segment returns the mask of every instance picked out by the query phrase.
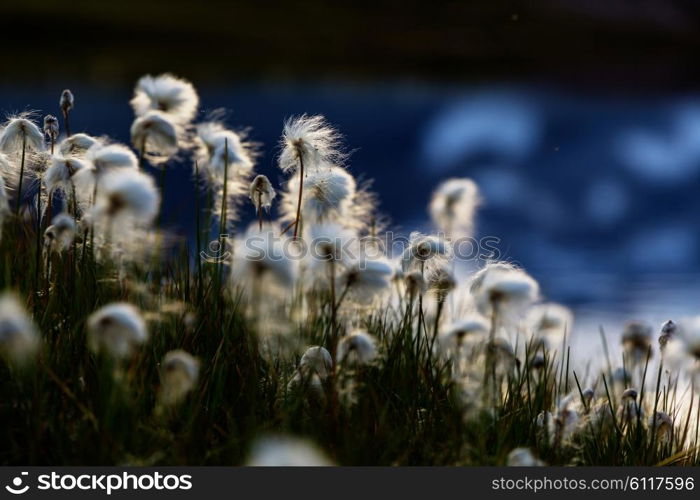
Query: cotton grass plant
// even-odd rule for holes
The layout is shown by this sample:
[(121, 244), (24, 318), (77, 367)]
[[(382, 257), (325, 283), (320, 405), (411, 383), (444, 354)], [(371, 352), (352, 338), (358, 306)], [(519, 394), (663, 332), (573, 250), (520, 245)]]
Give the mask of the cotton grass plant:
[[(490, 261), (466, 273), (458, 265), (457, 239), (474, 234), (476, 212), (482, 197), (470, 179), (451, 179), (436, 188), (429, 209), (435, 233), (412, 232), (403, 250), (379, 245), (384, 229), (376, 195), (352, 173), (337, 130), (322, 116), (299, 115), (284, 122), (277, 164), (287, 177), (280, 187), (255, 171), (258, 149), (246, 131), (209, 115), (200, 120), (199, 99), (191, 83), (172, 75), (146, 76), (137, 83), (131, 103), (135, 114), (131, 147), (102, 136), (71, 132), (68, 119), (76, 98), (66, 90), (58, 103), (67, 136), (59, 138), (52, 118), (43, 132), (27, 114), (11, 118), (0, 131), (0, 397), (1, 460), (3, 464), (260, 465), (699, 465), (700, 331), (697, 318), (678, 318), (657, 326), (632, 322), (619, 335), (619, 346), (604, 332), (579, 332), (598, 343), (604, 355), (596, 357), (570, 349), (575, 317), (565, 305), (550, 303), (534, 277), (510, 262)], [(164, 173), (190, 178), (197, 201), (190, 214), (196, 230), (190, 243), (162, 227), (161, 202), (176, 193), (165, 192)], [(243, 222), (246, 202), (256, 219)], [(211, 256), (205, 247), (213, 238), (219, 244)], [(160, 168), (160, 183), (151, 176), (152, 166)]]

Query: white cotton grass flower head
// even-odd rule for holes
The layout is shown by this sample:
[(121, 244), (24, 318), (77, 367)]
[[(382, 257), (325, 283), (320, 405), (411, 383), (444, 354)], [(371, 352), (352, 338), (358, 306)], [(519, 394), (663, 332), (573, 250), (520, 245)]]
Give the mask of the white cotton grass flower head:
[(427, 280), (428, 290), (434, 293), (438, 301), (440, 302), (444, 301), (448, 294), (456, 288), (457, 282), (453, 272), (445, 266), (434, 266), (427, 275)]
[(700, 377), (700, 316), (693, 316), (680, 319), (677, 324), (677, 332), (674, 337), (667, 341), (664, 351), (665, 360), (676, 369), (683, 370), (696, 377)]
[(159, 111), (150, 111), (145, 114), (136, 118), (131, 127), (131, 140), (133, 145), (141, 154), (143, 158), (147, 158), (156, 163), (161, 163), (166, 161), (176, 154), (179, 148), (179, 131), (175, 122), (173, 122), (169, 116)]
[(394, 267), (387, 259), (383, 258), (372, 259), (366, 258), (362, 258), (353, 260), (346, 264), (344, 269), (337, 278), (337, 284), (336, 289), (342, 291), (347, 290), (347, 296), (350, 301), (356, 304), (370, 304), (390, 291), (391, 284), (394, 273)]
[(18, 116), (10, 118), (0, 132), (0, 151), (9, 154), (22, 154), (23, 143), (25, 145), (25, 152), (34, 151), (40, 152), (44, 150), (44, 135), (42, 131), (31, 119), (31, 114), (22, 114)]
[(88, 168), (86, 162), (77, 158), (54, 155), (51, 159), (50, 164), (43, 176), (43, 181), (47, 189), (48, 193), (52, 193), (57, 190), (61, 190), (65, 193), (70, 194), (72, 190), (72, 180), (75, 175), (83, 169)]
[(452, 323), (442, 331), (439, 340), (441, 348), (446, 351), (455, 349), (458, 350), (467, 343), (471, 344), (483, 340), (489, 331), (489, 326), (485, 318), (477, 315), (473, 315)]
[(45, 243), (49, 249), (58, 252), (67, 250), (72, 244), (74, 240), (76, 232), (76, 224), (74, 219), (68, 213), (61, 213), (53, 218), (49, 227), (45, 230), (44, 235)]
[(110, 357), (118, 359), (129, 358), (137, 347), (145, 343), (148, 338), (146, 324), (139, 311), (135, 306), (127, 303), (112, 303), (101, 308), (92, 314), (87, 320), (88, 342), (90, 349), (97, 354), (105, 354)]
[(306, 259), (308, 268), (312, 275), (312, 279), (306, 283), (310, 287), (320, 284), (322, 288), (327, 288), (329, 284), (328, 279), (328, 272), (330, 260), (340, 265), (353, 257), (356, 248), (357, 236), (355, 232), (339, 224), (333, 223), (308, 225), (304, 228), (305, 238), (309, 251)]
[(263, 467), (306, 467), (329, 466), (334, 465), (332, 461), (317, 447), (308, 441), (288, 436), (268, 436), (259, 439), (253, 444), (251, 452), (246, 462), (246, 466)]
[(427, 282), (424, 274), (419, 271), (412, 271), (404, 274), (403, 280), (407, 295), (414, 298), (425, 293), (427, 290)]
[(548, 348), (554, 348), (557, 343), (562, 341), (565, 336), (570, 335), (573, 327), (574, 316), (570, 309), (560, 304), (554, 303), (542, 303), (531, 306), (528, 310), (525, 317), (525, 325), (530, 338), (544, 342)]
[(506, 465), (510, 467), (533, 467), (546, 465), (542, 460), (537, 459), (529, 448), (522, 447), (513, 449), (508, 455), (507, 458)]
[(337, 352), (337, 361), (339, 364), (362, 365), (367, 365), (373, 362), (378, 356), (378, 352), (375, 338), (363, 330), (356, 330), (341, 339), (338, 345)]
[[(352, 175), (344, 169), (336, 166), (324, 166), (306, 175), (303, 182), (302, 219), (305, 223), (319, 223), (342, 220), (348, 224), (357, 189), (356, 182)], [(296, 216), (300, 185), (300, 175), (295, 175), (290, 178), (283, 194), (281, 205), (284, 220), (293, 221)]]
[(666, 413), (662, 411), (656, 411), (654, 416), (650, 416), (648, 425), (650, 429), (654, 429), (657, 437), (660, 443), (665, 444), (672, 440), (674, 432), (674, 423), (670, 416)]
[(260, 231), (253, 223), (243, 236), (236, 239), (233, 255), (231, 274), (231, 285), (235, 287), (242, 285), (246, 287), (245, 291), (252, 296), (264, 293), (266, 297), (285, 297), (287, 291), (293, 287), (296, 281), (297, 269), (296, 263), (285, 251), (285, 240), (279, 237), (279, 228), (269, 226)]
[(451, 257), (452, 250), (448, 241), (439, 235), (425, 235), (418, 232), (412, 232), (409, 238), (409, 243), (402, 256), (402, 268), (404, 272), (408, 272), (412, 270), (419, 270), (424, 271), (426, 265), (434, 264), (440, 264)]
[(121, 144), (112, 144), (104, 145), (100, 142), (97, 142), (87, 150), (85, 156), (85, 161), (96, 170), (98, 176), (111, 170), (116, 169), (138, 169), (138, 159), (131, 149)]
[(479, 312), (483, 315), (489, 317), (496, 313), (504, 319), (512, 318), (520, 315), (527, 307), (539, 298), (539, 285), (533, 278), (524, 271), (506, 262), (491, 262), (475, 274), (470, 285), (470, 289)]
[(138, 224), (150, 225), (158, 214), (160, 203), (160, 195), (151, 176), (134, 169), (122, 169), (109, 172), (103, 176), (100, 182), (100, 187), (93, 212), (94, 217), (107, 217), (113, 220), (125, 218), (132, 220)]
[(38, 330), (16, 296), (10, 293), (0, 294), (0, 354), (9, 364), (20, 365), (25, 363), (36, 354), (40, 343)]
[(249, 190), (249, 195), (250, 199), (257, 211), (264, 210), (269, 211), (276, 196), (276, 193), (269, 179), (264, 175), (257, 175), (251, 183)]
[(282, 150), (279, 159), (279, 168), (286, 173), (295, 173), (303, 165), (307, 172), (312, 172), (322, 166), (334, 164), (338, 165), (342, 164), (345, 156), (339, 149), (341, 136), (333, 127), (329, 125), (322, 115), (309, 116), (305, 114), (300, 116), (290, 118), (285, 121), (281, 145)]
[(197, 383), (199, 378), (200, 364), (198, 360), (190, 354), (183, 350), (176, 350), (166, 353), (162, 363), (161, 376), (161, 384), (160, 402), (167, 406), (174, 405), (182, 401), (189, 392), (193, 390)]
[[(255, 153), (254, 145), (246, 140), (245, 135), (226, 128), (221, 122), (211, 121), (197, 125), (197, 155), (198, 163), (208, 177), (209, 182), (218, 185), (223, 185), (224, 177), (228, 177), (229, 181), (233, 179), (248, 179), (253, 171)], [(228, 171), (225, 170), (228, 163)]]
[(59, 145), (59, 154), (65, 157), (71, 156), (82, 157), (91, 148), (97, 144), (101, 144), (102, 140), (84, 133), (78, 133), (64, 139)]
[(667, 320), (661, 327), (660, 335), (658, 339), (659, 346), (661, 351), (663, 352), (668, 342), (676, 337), (678, 332), (678, 327), (676, 323), (671, 320)]
[(188, 81), (170, 74), (163, 74), (158, 76), (147, 75), (140, 78), (137, 83), (130, 103), (137, 117), (145, 116), (151, 111), (158, 111), (168, 116), (170, 120), (180, 125), (189, 124), (196, 116), (199, 104), (199, 97), (193, 85)]
[(481, 201), (477, 185), (470, 179), (450, 179), (440, 184), (433, 194), (429, 207), (431, 218), (438, 229), (450, 237), (466, 237), (471, 235), (473, 230), (475, 213)]
[(299, 389), (306, 390), (310, 390), (309, 395), (314, 396), (319, 400), (323, 399), (325, 395), (325, 382), (333, 370), (333, 362), (330, 353), (324, 348), (320, 346), (312, 346), (305, 351), (293, 376), (288, 383), (287, 390), (293, 392)]

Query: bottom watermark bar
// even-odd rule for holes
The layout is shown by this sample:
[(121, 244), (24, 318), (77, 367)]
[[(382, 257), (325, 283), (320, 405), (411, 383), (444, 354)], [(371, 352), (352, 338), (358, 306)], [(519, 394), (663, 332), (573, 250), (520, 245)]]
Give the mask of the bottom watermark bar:
[(425, 499), (448, 495), (467, 498), (517, 498), (528, 496), (543, 498), (596, 498), (632, 495), (636, 498), (697, 498), (696, 485), (700, 479), (700, 468), (602, 467), (571, 468), (557, 467), (462, 467), (458, 468), (430, 467), (387, 468), (383, 467), (299, 468), (168, 467), (0, 467), (0, 498), (143, 498), (193, 498), (211, 500), (222, 498), (266, 499), (311, 498), (353, 499), (376, 498)]

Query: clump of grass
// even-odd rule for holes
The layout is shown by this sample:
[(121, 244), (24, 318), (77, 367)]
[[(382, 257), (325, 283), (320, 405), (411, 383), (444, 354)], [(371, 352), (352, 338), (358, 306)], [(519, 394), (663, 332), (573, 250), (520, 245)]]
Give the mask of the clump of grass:
[[(141, 160), (126, 146), (78, 133), (61, 141), (51, 133), (49, 151), (32, 136), (31, 149), (21, 134), (5, 142), (0, 185), (0, 289), (12, 292), (0, 299), (0, 464), (55, 464), (213, 465), (232, 464), (453, 465), (700, 465), (697, 377), (700, 330), (695, 323), (664, 323), (657, 351), (647, 327), (631, 323), (624, 332), (619, 363), (612, 358), (603, 334), (604, 364), (580, 356), (568, 346), (574, 317), (565, 306), (543, 302), (536, 280), (511, 264), (492, 262), (472, 276), (455, 275), (450, 237), (412, 233), (408, 248), (395, 257), (377, 243), (376, 198), (346, 170), (336, 131), (322, 117), (302, 117), (285, 122), (280, 167), (292, 176), (282, 190), (278, 220), (273, 215), (275, 191), (268, 178), (254, 175), (255, 152), (244, 136), (213, 120), (194, 125), (199, 100), (191, 83), (169, 75), (141, 79), (132, 104), (138, 117), (133, 141)], [(147, 160), (165, 170), (164, 160), (174, 176), (178, 163), (192, 162), (197, 202), (190, 215), (196, 222), (196, 254), (159, 226), (159, 205), (166, 194), (147, 173)], [(471, 234), (479, 193), (471, 180), (451, 180), (436, 190), (430, 213), (438, 228), (453, 235)], [(26, 175), (45, 184), (46, 205), (61, 209), (45, 230), (19, 211), (26, 197), (16, 187)], [(256, 209), (256, 220), (206, 260), (200, 255), (206, 240), (238, 225), (236, 207), (248, 196)], [(60, 101), (65, 121), (74, 99)]]

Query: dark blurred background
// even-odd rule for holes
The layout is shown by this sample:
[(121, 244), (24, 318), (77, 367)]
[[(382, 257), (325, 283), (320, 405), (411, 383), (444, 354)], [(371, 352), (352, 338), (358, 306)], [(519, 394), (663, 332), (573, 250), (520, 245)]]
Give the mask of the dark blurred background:
[[(385, 210), (400, 230), (426, 226), (425, 208), (432, 190), (446, 176), (471, 176), (480, 184), (486, 201), (478, 220), (479, 234), (500, 237), (502, 256), (522, 264), (541, 282), (548, 297), (576, 306), (579, 311), (662, 320), (671, 315), (694, 313), (700, 303), (700, 220), (700, 64), (700, 1), (684, 0), (401, 1), (301, 2), (87, 1), (24, 0), (0, 5), (0, 27), (4, 40), (0, 78), (0, 110), (9, 112), (33, 109), (56, 113), (59, 92), (69, 86), (76, 93), (75, 126), (97, 135), (106, 133), (126, 142), (132, 117), (128, 102), (134, 82), (141, 74), (169, 71), (192, 80), (200, 92), (204, 112), (226, 107), (231, 126), (252, 126), (252, 138), (264, 144), (259, 170), (281, 181), (273, 163), (283, 117), (303, 112), (324, 114), (345, 134), (354, 174), (374, 178)], [(192, 228), (189, 165), (180, 165), (168, 181), (167, 217), (173, 227)]]

